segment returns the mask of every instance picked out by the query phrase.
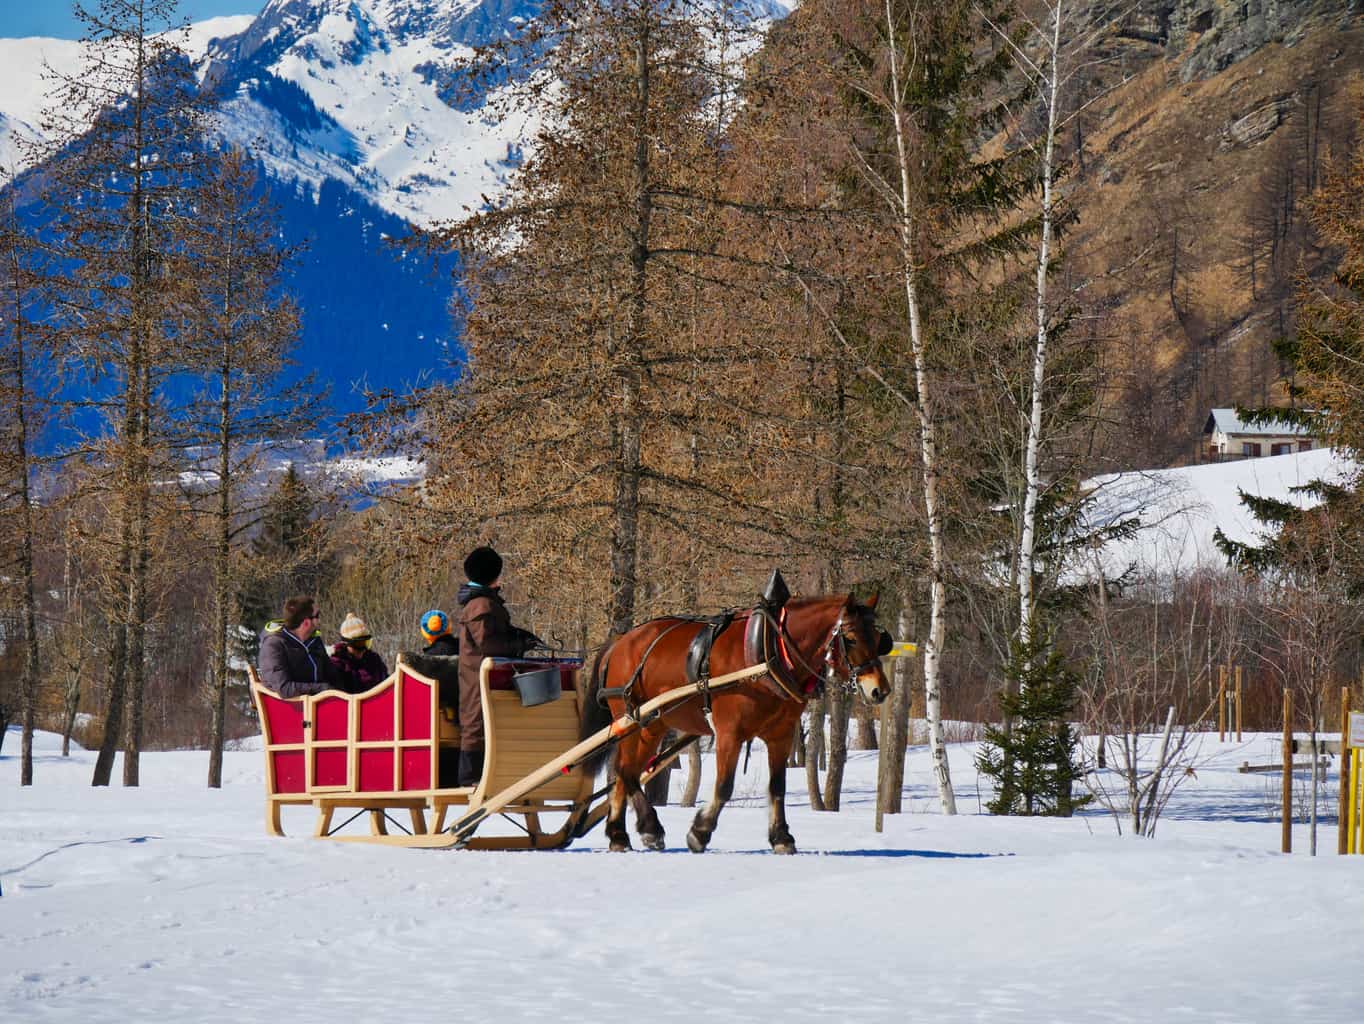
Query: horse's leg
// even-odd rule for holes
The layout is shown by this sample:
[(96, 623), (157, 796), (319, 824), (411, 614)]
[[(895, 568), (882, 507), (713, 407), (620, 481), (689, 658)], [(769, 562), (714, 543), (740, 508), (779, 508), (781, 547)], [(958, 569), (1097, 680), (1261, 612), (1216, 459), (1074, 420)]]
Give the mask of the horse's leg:
[(617, 748), (615, 760), (616, 766), (616, 778), (609, 797), (608, 810), (605, 826), (605, 833), (609, 841), (609, 849), (613, 852), (624, 852), (632, 849), (625, 823), (626, 791), (621, 772), (621, 765), (624, 759), (623, 745)]
[(709, 843), (722, 809), (733, 793), (740, 743), (735, 732), (719, 728), (716, 740), (716, 766), (717, 776), (713, 798), (696, 815), (687, 836), (687, 847), (694, 853), (704, 852)]
[(769, 771), (769, 842), (775, 854), (796, 854), (795, 842), (790, 832), (785, 816), (786, 766), (795, 731), (784, 718), (782, 727), (763, 739), (768, 749)]
[(618, 746), (616, 758), (616, 781), (611, 794), (606, 832), (612, 852), (623, 852), (631, 849), (625, 821), (625, 811), (627, 803), (635, 808), (637, 828), (646, 849), (663, 849), (663, 828), (656, 813), (643, 794), (640, 778), (648, 759), (661, 738), (661, 731), (646, 729), (623, 740)]
[(639, 779), (649, 761), (657, 751), (669, 728), (666, 724), (656, 723), (641, 732), (638, 739), (638, 757), (636, 764), (639, 772), (625, 779), (630, 802), (635, 809), (637, 830), (645, 849), (662, 851), (665, 847), (665, 830)]

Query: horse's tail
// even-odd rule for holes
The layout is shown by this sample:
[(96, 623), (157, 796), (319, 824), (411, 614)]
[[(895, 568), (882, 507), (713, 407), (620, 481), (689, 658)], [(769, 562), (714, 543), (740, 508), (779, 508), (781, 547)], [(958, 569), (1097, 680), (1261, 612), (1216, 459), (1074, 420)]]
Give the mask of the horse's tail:
[[(584, 740), (611, 724), (613, 719), (607, 703), (600, 699), (600, 692), (606, 681), (609, 654), (614, 644), (609, 643), (598, 652), (595, 658), (588, 688), (584, 694), (580, 716), (579, 741)], [(589, 777), (595, 776), (614, 748), (610, 745), (604, 745), (601, 749), (586, 758), (582, 764)]]

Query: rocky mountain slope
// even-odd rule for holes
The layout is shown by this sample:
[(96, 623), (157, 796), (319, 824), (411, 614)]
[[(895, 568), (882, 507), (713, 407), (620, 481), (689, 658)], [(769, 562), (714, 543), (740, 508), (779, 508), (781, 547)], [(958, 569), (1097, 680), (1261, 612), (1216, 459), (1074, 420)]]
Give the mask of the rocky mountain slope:
[(1096, 54), (1100, 60), (1079, 99), (1090, 103), (1068, 126), (1072, 173), (1066, 187), (1080, 218), (1068, 237), (1069, 279), (1083, 308), (1103, 316), (1093, 334), (1114, 376), (1106, 407), (1114, 424), (1114, 458), (1126, 467), (1163, 465), (1196, 459), (1201, 426), (1211, 406), (1282, 402), (1282, 372), (1269, 344), (1292, 329), (1293, 294), (1300, 275), (1320, 273), (1332, 256), (1318, 248), (1305, 215), (1304, 200), (1356, 138), (1364, 95), (1364, 21), (1357, 0), (1176, 0), (1156, 0), (1114, 17), (1123, 8), (1090, 7), (1091, 24), (1112, 18)]
[(528, 0), (271, 0), (246, 30), (212, 43), (205, 80), (223, 96), (223, 135), (243, 143), (259, 141), (256, 148), (275, 177), (319, 183), (330, 177), (362, 193), (393, 213), (418, 222), (453, 217), (499, 185), (526, 125), (496, 120), (483, 112), (477, 99), (460, 101), (456, 63), (475, 45), (496, 36), (515, 20), (533, 14), (534, 4)]

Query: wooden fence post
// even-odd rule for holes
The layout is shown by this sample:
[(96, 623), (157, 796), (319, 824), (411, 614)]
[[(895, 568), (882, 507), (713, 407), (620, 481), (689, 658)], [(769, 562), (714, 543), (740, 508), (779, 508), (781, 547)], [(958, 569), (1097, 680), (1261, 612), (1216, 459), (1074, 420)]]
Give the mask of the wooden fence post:
[(1282, 745), (1283, 751), (1282, 818), (1281, 847), (1283, 853), (1291, 853), (1292, 845), (1292, 794), (1293, 772), (1292, 730), (1293, 696), (1289, 688), (1283, 690), (1283, 728)]

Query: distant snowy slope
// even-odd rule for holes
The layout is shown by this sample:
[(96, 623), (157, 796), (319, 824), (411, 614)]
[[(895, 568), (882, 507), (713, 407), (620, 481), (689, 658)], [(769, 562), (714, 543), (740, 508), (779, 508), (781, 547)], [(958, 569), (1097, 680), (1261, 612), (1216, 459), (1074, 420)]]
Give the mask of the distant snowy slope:
[[(218, 126), (221, 137), (249, 148), (263, 172), (271, 198), (280, 208), (280, 236), (290, 244), (306, 243), (306, 250), (289, 271), (287, 287), (305, 313), (299, 363), (331, 388), (333, 409), (345, 414), (365, 407), (364, 390), (404, 389), (416, 382), (449, 377), (461, 354), (449, 312), (456, 261), (437, 262), (418, 249), (392, 247), (386, 241), (407, 237), (412, 226), (457, 216), (501, 192), (520, 146), (536, 128), (522, 117), (502, 118), (484, 97), (463, 95), (461, 62), (475, 46), (501, 37), (538, 13), (541, 0), (268, 0), (257, 15), (204, 21), (195, 26), (190, 49), (203, 56), (201, 79), (222, 101)], [(0, 160), (15, 165), (14, 133), (31, 133), (45, 102), (42, 61), (69, 73), (80, 68), (79, 42), (31, 38), (0, 40), (0, 57), (6, 69), (0, 88)], [(792, 4), (779, 0), (744, 0), (743, 14), (760, 26), (787, 14)]]
[[(523, 123), (494, 121), (476, 109), (460, 109), (451, 90), (458, 61), (469, 54), (469, 45), (501, 33), (511, 18), (531, 13), (532, 4), (451, 0), (272, 0), (248, 28), (212, 47), (209, 78), (224, 96), (222, 132), (233, 141), (251, 143), (276, 176), (316, 183), (329, 176), (359, 189), (388, 211), (419, 222), (456, 216), (467, 206), (477, 206), (483, 194), (497, 189), (507, 170), (512, 145), (525, 129)], [(274, 79), (296, 87), (298, 94), (271, 88)], [(486, 15), (470, 25), (472, 14)]]
[(1128, 565), (1162, 574), (1183, 573), (1199, 567), (1225, 567), (1226, 561), (1212, 540), (1217, 527), (1231, 540), (1260, 541), (1261, 526), (1241, 503), (1238, 492), (1295, 502), (1304, 508), (1316, 503), (1312, 499), (1292, 493), (1292, 489), (1316, 480), (1339, 481), (1357, 467), (1328, 448), (1308, 452), (1164, 470), (1135, 471), (1103, 476), (1086, 482), (1096, 493), (1095, 525), (1107, 524), (1137, 516), (1143, 527), (1134, 538), (1109, 543), (1098, 553), (1108, 574), (1121, 573)]
[(45, 78), (45, 67), (49, 66), (61, 73), (73, 74), (79, 69), (82, 49), (80, 42), (44, 37), (0, 38), (0, 66), (5, 69), (0, 79), (0, 111), (4, 115), (0, 125), (0, 153), (4, 154), (6, 172), (23, 169), (22, 156), (15, 137), (40, 138), (38, 124), (52, 83)]
[[(40, 138), (39, 122), (53, 84), (44, 70), (48, 67), (61, 74), (75, 75), (81, 69), (83, 44), (79, 41), (44, 37), (0, 38), (0, 68), (4, 69), (0, 79), (0, 156), (6, 172), (23, 169), (22, 156), (15, 144), (16, 132), (31, 138)], [(197, 59), (206, 54), (210, 41), (219, 36), (231, 36), (244, 30), (255, 19), (250, 14), (207, 19), (193, 24), (188, 37), (188, 51)]]
[[(258, 15), (211, 19), (194, 25), (189, 48), (196, 59), (206, 56), (203, 78), (222, 98), (220, 132), (226, 139), (250, 147), (276, 179), (319, 189), (326, 179), (335, 180), (388, 212), (418, 224), (454, 217), (501, 190), (518, 147), (535, 128), (523, 115), (504, 118), (486, 106), (483, 97), (463, 95), (461, 66), (473, 47), (499, 37), (538, 12), (539, 0), (269, 0)], [(61, 72), (79, 69), (82, 44), (65, 39), (0, 39), (0, 57), (7, 71), (0, 89), (0, 158), (12, 150), (12, 132), (33, 134), (49, 88), (40, 75), (44, 59)], [(779, 0), (748, 0), (742, 14), (760, 24), (785, 16), (793, 4)]]

